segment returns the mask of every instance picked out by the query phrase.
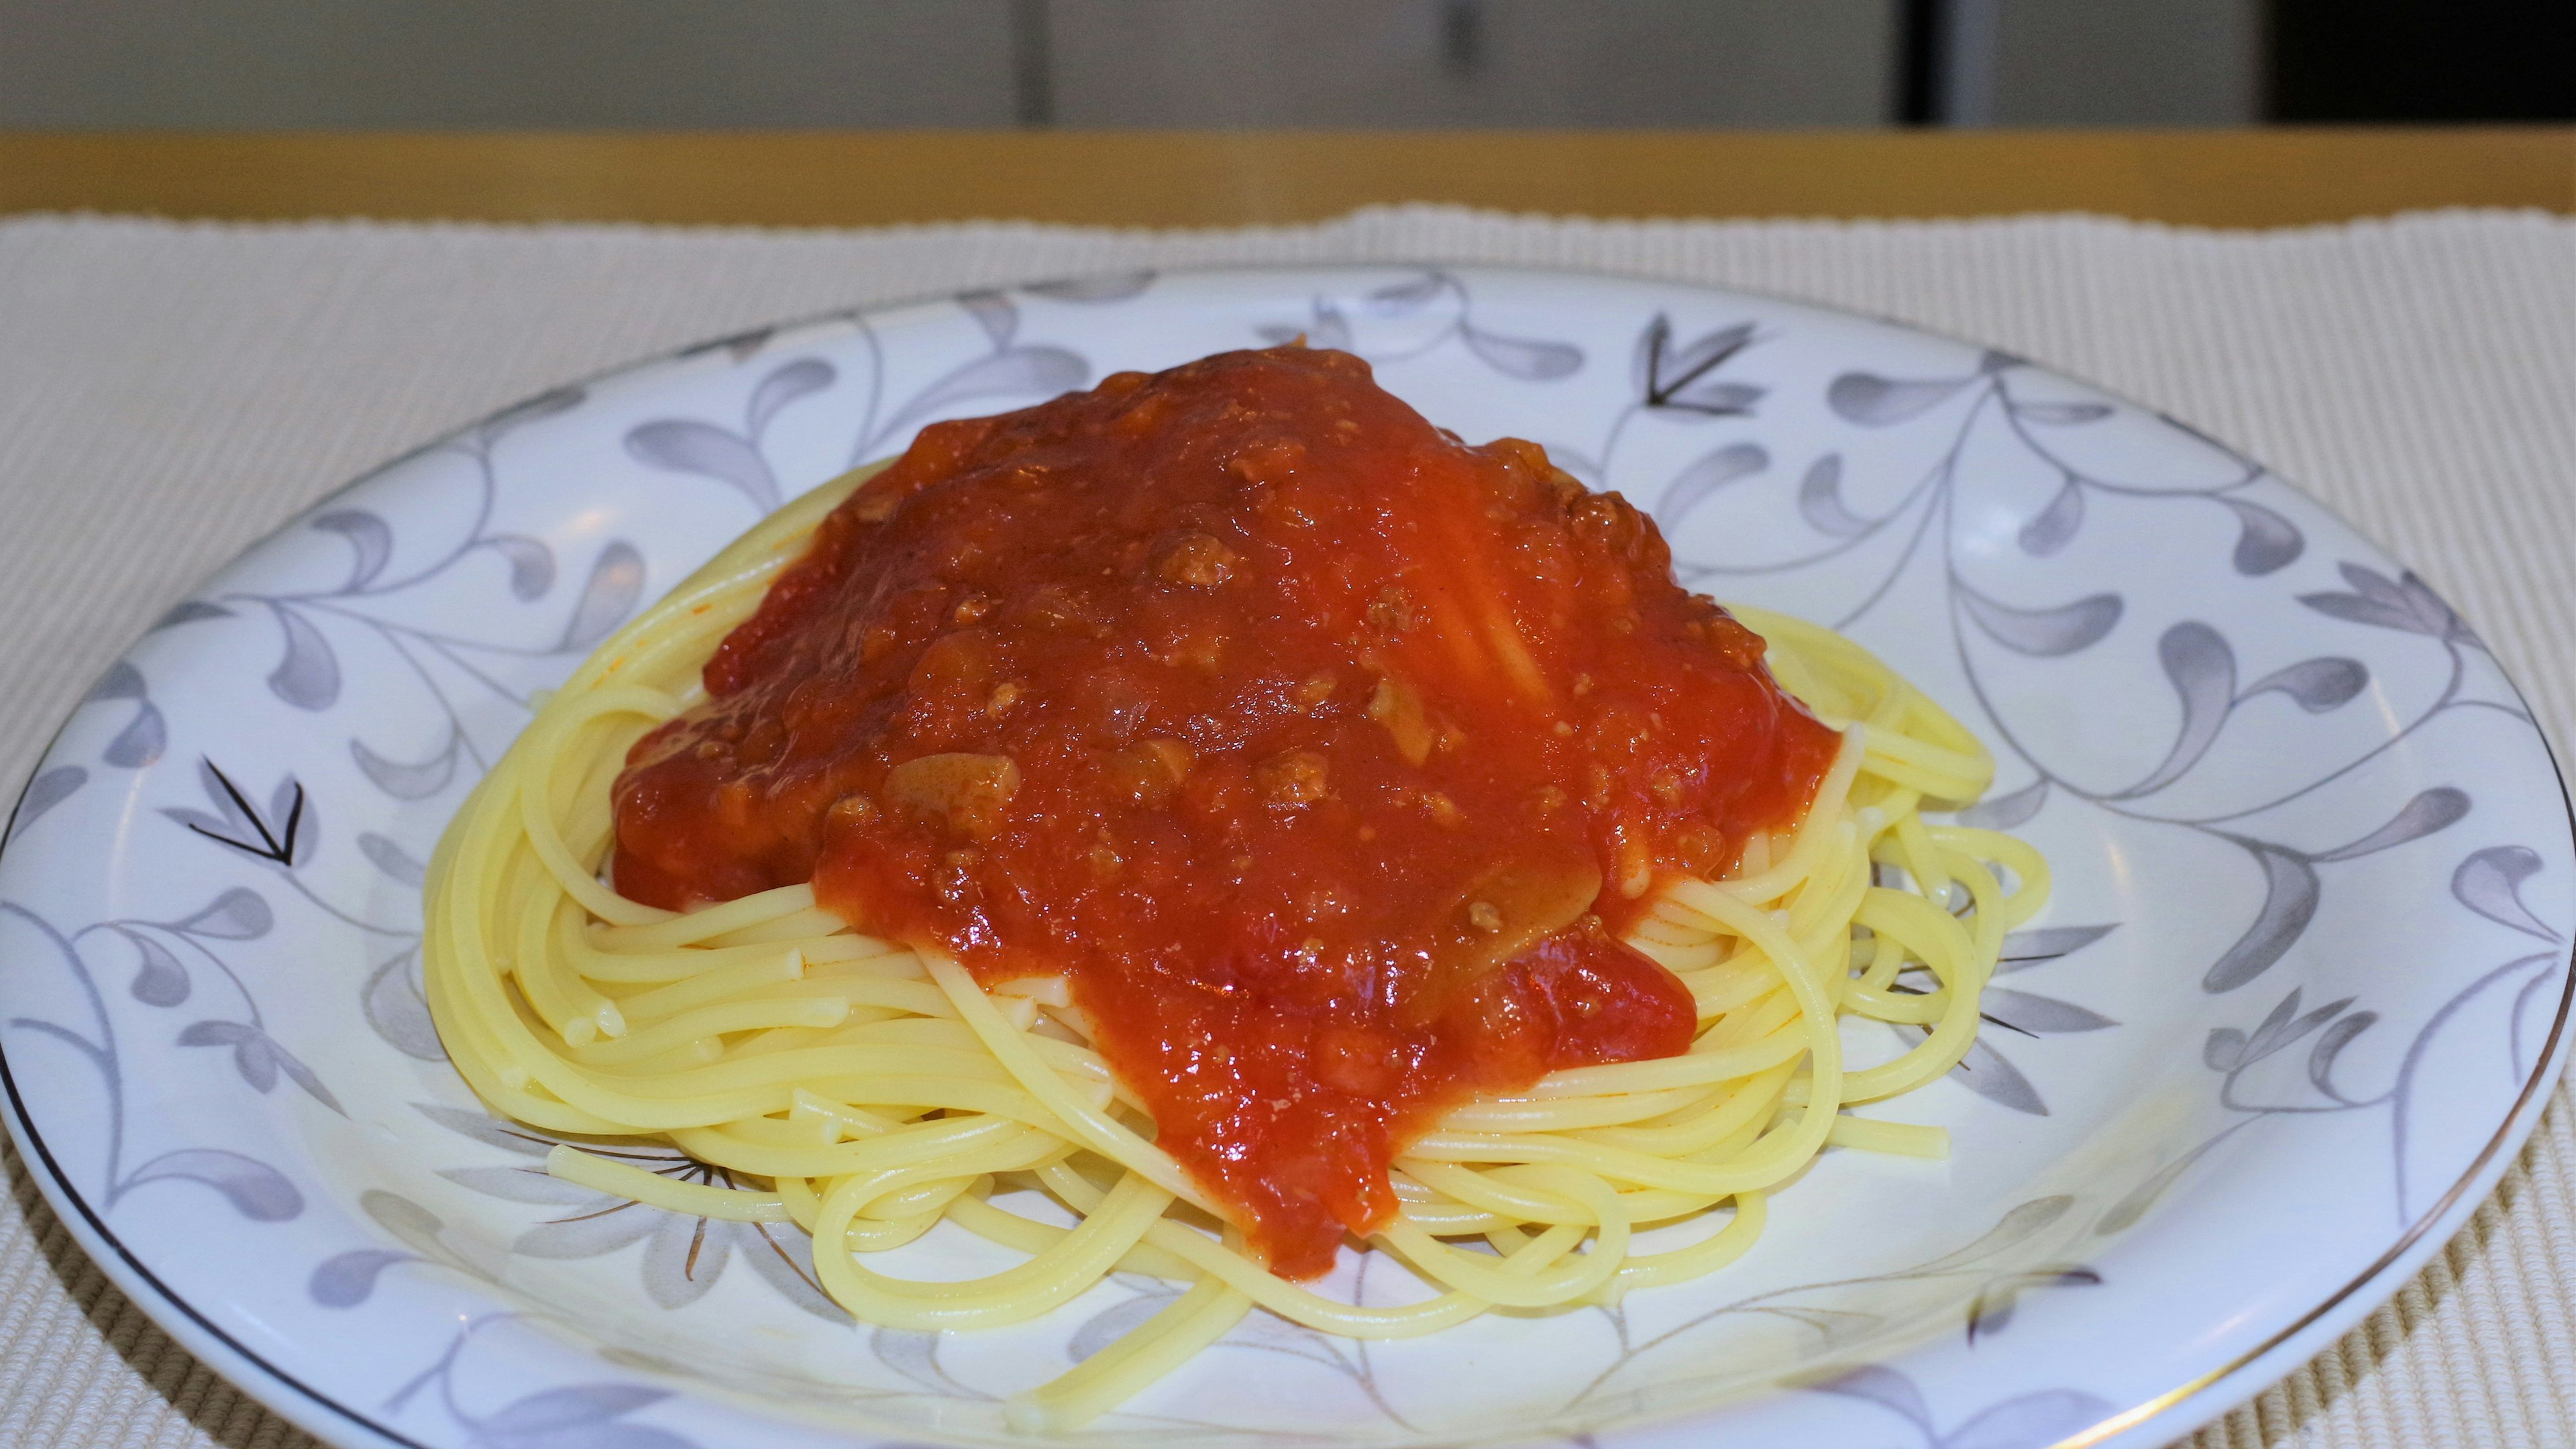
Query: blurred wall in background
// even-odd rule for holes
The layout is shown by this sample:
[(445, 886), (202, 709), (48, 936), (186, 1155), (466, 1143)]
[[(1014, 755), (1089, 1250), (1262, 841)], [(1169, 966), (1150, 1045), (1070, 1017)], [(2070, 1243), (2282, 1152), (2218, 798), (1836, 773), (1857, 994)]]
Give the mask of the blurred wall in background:
[(1054, 119), (1062, 125), (1441, 126), (1844, 126), (1882, 124), (1888, 117), (1898, 26), (1888, 0), (1256, 0), (1051, 0), (1045, 7), (1055, 82)]
[(1994, 96), (1986, 116), (1953, 118), (2016, 125), (2184, 126), (2251, 123), (2261, 117), (2262, 6), (2253, 0), (2108, 0), (2002, 0), (1994, 36)]
[(1009, 0), (0, 0), (0, 126), (110, 128), (668, 128), (1013, 125), (1015, 85)]
[(1795, 126), (1883, 124), (1903, 117), (1907, 41), (1932, 10), (1948, 16), (1951, 101), (1934, 119), (1957, 124), (2241, 125), (2261, 115), (2262, 0), (1710, 0), (0, 0), (0, 128), (721, 128), (919, 126)]

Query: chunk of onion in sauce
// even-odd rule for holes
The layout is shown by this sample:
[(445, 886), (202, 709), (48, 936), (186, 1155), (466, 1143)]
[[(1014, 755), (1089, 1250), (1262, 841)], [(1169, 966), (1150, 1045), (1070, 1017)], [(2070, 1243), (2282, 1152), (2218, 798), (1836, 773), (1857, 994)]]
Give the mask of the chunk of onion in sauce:
[(1021, 771), (1008, 755), (955, 752), (927, 755), (898, 764), (887, 773), (882, 793), (889, 808), (940, 820), (955, 834), (981, 839), (1000, 827), (1005, 809), (1021, 787)]

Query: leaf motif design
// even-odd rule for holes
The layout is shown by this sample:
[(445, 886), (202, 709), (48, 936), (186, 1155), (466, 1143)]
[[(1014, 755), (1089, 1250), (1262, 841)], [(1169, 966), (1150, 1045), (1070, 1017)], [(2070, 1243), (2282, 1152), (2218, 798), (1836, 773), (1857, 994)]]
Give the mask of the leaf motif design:
[(1827, 387), (1827, 402), (1832, 411), (1848, 421), (1865, 426), (1887, 426), (1906, 421), (1933, 408), (1968, 386), (1974, 379), (1893, 380), (1874, 374), (1854, 371), (1837, 376)]
[(2350, 587), (2372, 600), (2398, 607), (2409, 607), (2406, 591), (2398, 582), (2365, 565), (2347, 561), (2338, 564), (2338, 571)]
[(1770, 455), (1757, 443), (1737, 442), (1712, 450), (1680, 471), (1669, 483), (1656, 510), (1656, 522), (1667, 531), (1675, 527), (1706, 498), (1720, 488), (1767, 469)]
[(616, 629), (634, 609), (644, 587), (645, 567), (638, 549), (624, 540), (613, 540), (600, 552), (555, 652), (564, 653), (587, 651)]
[(446, 744), (435, 755), (416, 763), (398, 762), (379, 755), (355, 737), (350, 741), (351, 754), (363, 773), (381, 790), (396, 799), (413, 800), (431, 797), (446, 787), (454, 773), (462, 734), (452, 724)]
[(1136, 270), (1038, 282), (1024, 287), (1024, 291), (1058, 301), (1081, 303), (1102, 303), (1122, 300), (1138, 295), (1148, 288), (1157, 275), (1153, 270)]
[(479, 1437), (494, 1440), (540, 1441), (561, 1436), (569, 1430), (594, 1428), (604, 1421), (620, 1418), (669, 1397), (666, 1390), (631, 1384), (599, 1383), (563, 1387), (537, 1392), (515, 1400), (476, 1425)]
[(2231, 647), (2214, 628), (2198, 621), (2184, 621), (2169, 628), (2159, 639), (2158, 652), (2162, 667), (2180, 702), (2182, 718), (2174, 743), (2163, 762), (2144, 779), (2115, 797), (2125, 799), (2152, 793), (2173, 782), (2195, 765), (2217, 739), (2235, 704), (2235, 663)]
[(2017, 1204), (1998, 1219), (1995, 1226), (1967, 1245), (1921, 1266), (1921, 1271), (1949, 1268), (1977, 1262), (2030, 1237), (2058, 1221), (2073, 1207), (2075, 1200), (2071, 1195), (2057, 1194), (2029, 1200)]
[(1346, 350), (1352, 348), (1354, 339), (1347, 320), (1337, 303), (1328, 298), (1318, 297), (1311, 304), (1312, 326), (1310, 345)]
[(187, 1026), (176, 1039), (180, 1046), (230, 1046), (236, 1071), (254, 1089), (264, 1094), (274, 1088), (278, 1074), (278, 1063), (265, 1038), (256, 1028), (242, 1023), (220, 1020), (203, 1020)]
[(2035, 557), (2049, 557), (2061, 552), (2073, 539), (2081, 528), (2085, 512), (2085, 493), (2081, 481), (2070, 474), (2048, 504), (2024, 524), (2018, 535), (2019, 547)]
[(1485, 364), (1506, 375), (1526, 381), (1546, 381), (1564, 377), (1580, 369), (1585, 358), (1581, 349), (1572, 343), (1551, 340), (1516, 338), (1481, 330), (1461, 322), (1460, 338)]
[(2087, 1429), (2116, 1413), (2115, 1405), (2092, 1394), (2067, 1388), (2025, 1394), (1993, 1405), (1975, 1415), (1940, 1440), (1940, 1449), (2044, 1449)]
[(110, 665), (84, 697), (83, 703), (144, 699), (148, 692), (146, 682), (140, 672), (130, 661), (118, 660)]
[(81, 766), (63, 765), (44, 771), (31, 781), (21, 796), (9, 826), (7, 838), (13, 841), (39, 818), (80, 789), (88, 780), (88, 771)]
[(2298, 596), (2303, 604), (2334, 617), (2444, 639), (2474, 642), (2474, 637), (2454, 610), (2410, 571), (2394, 581), (2363, 565), (2344, 561), (2338, 569), (2354, 593), (2319, 593)]
[[(873, 436), (880, 437), (897, 434), (906, 426), (954, 404), (974, 398), (1033, 395), (1045, 399), (1085, 385), (1090, 373), (1089, 364), (1072, 352), (1053, 346), (1016, 346), (964, 364), (930, 385), (913, 399)], [(1316, 340), (1318, 346), (1347, 346), (1347, 330), (1339, 343)]]
[(1753, 342), (1756, 328), (1750, 321), (1712, 330), (1676, 352), (1671, 349), (1672, 326), (1668, 315), (1659, 313), (1642, 329), (1631, 357), (1631, 382), (1644, 407), (1690, 417), (1747, 415), (1766, 390), (1760, 387), (1711, 376), (1718, 367)]
[(959, 306), (968, 312), (982, 328), (996, 349), (1005, 348), (1013, 341), (1018, 325), (1018, 311), (1015, 304), (998, 292), (985, 290), (961, 293), (955, 299)]
[(2266, 878), (2266, 893), (2262, 908), (2242, 936), (2211, 966), (2203, 978), (2202, 990), (2214, 994), (2235, 990), (2268, 970), (2286, 953), (2312, 920), (2319, 904), (2319, 881), (2307, 859), (2277, 846), (2238, 840), (2260, 863)]
[(2007, 1278), (2001, 1286), (1981, 1290), (1971, 1301), (1967, 1311), (1967, 1340), (1972, 1348), (1980, 1336), (1991, 1337), (2009, 1326), (2018, 1298), (2018, 1291)]
[(314, 712), (327, 709), (338, 700), (342, 680), (335, 653), (319, 630), (300, 613), (272, 603), (271, 610), (282, 630), (286, 648), (277, 667), (266, 678), (272, 693), (294, 707)]
[(619, 1199), (552, 1176), (541, 1168), (506, 1166), (442, 1169), (437, 1175), (476, 1192), (510, 1201), (547, 1206), (605, 1206)]
[(447, 1059), (421, 992), (411, 973), (415, 946), (375, 967), (362, 994), (362, 1010), (368, 1023), (381, 1039), (413, 1059), (436, 1062)]
[(433, 1104), (415, 1103), (415, 1110), (447, 1129), (491, 1146), (521, 1155), (542, 1158), (550, 1153), (553, 1143), (523, 1128), (504, 1123), (479, 1110), (462, 1109)]
[(2038, 813), (2048, 798), (2049, 782), (2045, 776), (2029, 785), (2001, 796), (1990, 797), (1957, 812), (1957, 822), (1974, 828), (2009, 831), (2025, 823)]
[(524, 1256), (560, 1260), (596, 1257), (625, 1248), (655, 1231), (656, 1220), (667, 1215), (636, 1205), (622, 1204), (590, 1215), (541, 1224), (522, 1233), (512, 1244), (512, 1251)]
[(1785, 1305), (1776, 1303), (1763, 1306), (1762, 1312), (1798, 1323), (1812, 1330), (1829, 1345), (1866, 1332), (1884, 1321), (1880, 1314), (1858, 1311), (1824, 1308), (1811, 1305)]
[(2314, 1032), (2349, 1006), (2354, 998), (2341, 998), (2301, 1015), (2295, 1015), (2302, 996), (2301, 988), (2293, 988), (2247, 1039), (2237, 1062), (2238, 1067), (2248, 1066), (2286, 1048)]
[(2020, 653), (2037, 657), (2058, 657), (2078, 652), (2101, 640), (2115, 627), (2124, 610), (2120, 595), (2109, 593), (2096, 594), (2054, 607), (2029, 609), (2006, 605), (1990, 599), (1961, 583), (1956, 587), (1959, 600), (1983, 630), (1997, 642)]
[(224, 1149), (194, 1148), (162, 1154), (139, 1167), (127, 1178), (127, 1188), (154, 1181), (189, 1180), (216, 1189), (241, 1216), (260, 1222), (289, 1221), (301, 1214), (304, 1204), (301, 1194), (283, 1175), (269, 1166), (241, 1154)]
[(363, 1303), (371, 1296), (378, 1278), (384, 1270), (396, 1264), (415, 1260), (412, 1254), (382, 1249), (358, 1249), (339, 1254), (320, 1263), (308, 1279), (307, 1294), (316, 1304), (328, 1308), (349, 1308)]
[(779, 507), (779, 494), (773, 473), (756, 446), (749, 440), (717, 426), (693, 419), (663, 419), (640, 424), (628, 432), (624, 441), (629, 454), (645, 464), (666, 471), (688, 473), (726, 483), (743, 494), (765, 514)]
[(1663, 403), (1653, 405), (1662, 410), (1708, 418), (1750, 415), (1768, 390), (1758, 385), (1720, 379), (1704, 379), (1673, 390)]
[(2242, 1030), (2231, 1027), (2218, 1027), (2211, 1030), (2205, 1041), (2202, 1055), (2206, 1067), (2219, 1072), (2231, 1072), (2243, 1063), (2248, 1038)]
[(2275, 691), (2289, 696), (2305, 711), (2312, 714), (2328, 712), (2350, 702), (2368, 685), (2368, 668), (2356, 660), (2340, 657), (2321, 657), (2298, 662), (2265, 676), (2246, 687), (2239, 699)]
[(665, 1309), (678, 1309), (694, 1302), (711, 1290), (729, 1261), (731, 1247), (730, 1236), (710, 1231), (713, 1224), (707, 1219), (661, 1213), (648, 1241), (641, 1272), (648, 1296)]
[(223, 891), (204, 908), (171, 925), (176, 931), (202, 937), (227, 940), (252, 940), (265, 936), (274, 924), (273, 912), (261, 895), (246, 887), (232, 887)]
[(2008, 1109), (2036, 1116), (2049, 1115), (2044, 1101), (2026, 1076), (1988, 1043), (1979, 1039), (1972, 1044), (1959, 1064), (1952, 1069), (1952, 1076), (1975, 1093)]
[(217, 1020), (204, 1020), (192, 1024), (183, 1030), (176, 1040), (182, 1046), (228, 1045), (233, 1048), (237, 1067), (246, 1080), (263, 1093), (274, 1087), (276, 1075), (273, 1061), (263, 1052), (256, 1050), (261, 1037), (255, 1029), (240, 1023)]
[(2233, 498), (2221, 500), (2236, 516), (2241, 530), (2230, 561), (2240, 575), (2259, 577), (2275, 572), (2297, 559), (2304, 550), (2304, 535), (2289, 519), (2268, 508)]
[(1417, 311), (1444, 291), (1444, 278), (1439, 272), (1425, 272), (1420, 276), (1379, 288), (1369, 293), (1365, 300), (1370, 310), (1377, 315), (1387, 317), (1403, 316)]
[(400, 1195), (378, 1189), (369, 1189), (361, 1193), (360, 1206), (369, 1217), (398, 1239), (425, 1253), (434, 1254), (444, 1251), (439, 1237), (443, 1232), (443, 1222), (434, 1214)]
[(804, 1263), (811, 1260), (809, 1240), (791, 1226), (744, 1223), (719, 1224), (719, 1230), (730, 1231), (737, 1248), (754, 1272), (797, 1307), (827, 1321), (845, 1325), (853, 1323), (851, 1315), (828, 1297), (808, 1278), (806, 1269), (793, 1254), (804, 1253)]
[(196, 771), (197, 780), (203, 793), (222, 813), (222, 818), (214, 821), (217, 826), (246, 827), (248, 822), (242, 802), (236, 799), (226, 780), (208, 758), (200, 756)]
[(214, 603), (200, 600), (187, 600), (175, 605), (152, 624), (147, 632), (154, 632), (184, 624), (209, 619), (235, 617), (232, 611)]
[(165, 718), (156, 705), (146, 700), (139, 707), (134, 717), (110, 742), (102, 752), (102, 761), (117, 768), (136, 769), (155, 763), (166, 750), (167, 734)]
[(2072, 953), (2111, 933), (2118, 926), (2114, 923), (2105, 925), (2054, 927), (2009, 933), (2001, 941), (1998, 974), (2029, 968)]
[(392, 554), (394, 543), (392, 531), (382, 518), (366, 510), (344, 509), (320, 515), (309, 521), (309, 527), (339, 534), (350, 544), (354, 555), (352, 573), (342, 588), (347, 592), (362, 589), (380, 575)]
[(1067, 1353), (1076, 1363), (1085, 1361), (1136, 1329), (1177, 1300), (1177, 1294), (1144, 1294), (1111, 1306), (1086, 1321), (1068, 1342)]
[(2426, 633), (2410, 611), (2351, 593), (2321, 592), (2298, 595), (2299, 602), (2319, 612), (2350, 622), (2416, 633)]
[(2115, 1203), (2094, 1226), (2095, 1236), (2108, 1236), (2122, 1232), (2135, 1224), (2189, 1167), (2226, 1136), (2224, 1132), (2203, 1142), (2173, 1161), (2164, 1165)]
[(2294, 987), (2265, 1017), (2247, 1042), (2246, 1053), (2255, 1057), (2269, 1050), (2271, 1042), (2284, 1030), (2298, 1006), (2302, 995), (2302, 989)]
[(2118, 1022), (2077, 1004), (2035, 994), (1988, 986), (1981, 996), (1982, 1013), (2006, 1027), (2037, 1036), (2089, 1032), (2117, 1026)]
[(1810, 1390), (1869, 1400), (1892, 1411), (1930, 1432), (1932, 1427), (1930, 1411), (1920, 1392), (1907, 1377), (1898, 1371), (1875, 1365), (1868, 1365), (1849, 1370), (1834, 1377), (1807, 1385)]
[(244, 837), (256, 837), (243, 802), (234, 799), (210, 760), (201, 757), (197, 766), (197, 775), (201, 788), (221, 814), (213, 814), (187, 807), (165, 807), (159, 813), (193, 831), (216, 836), (235, 834)]
[(1630, 356), (1631, 390), (1641, 398), (1650, 398), (1656, 388), (1656, 374), (1661, 368), (1672, 331), (1669, 314), (1658, 312), (1641, 330)]
[(2344, 861), (2379, 852), (2443, 830), (2466, 816), (2471, 810), (2471, 798), (2462, 790), (2446, 786), (2424, 790), (2411, 798), (2385, 825), (2344, 846), (2309, 857), (2319, 863)]
[(357, 843), (362, 853), (385, 875), (401, 883), (416, 887), (422, 884), (425, 878), (425, 866), (388, 838), (372, 832), (362, 832)]
[(1756, 325), (1748, 321), (1722, 327), (1703, 334), (1662, 361), (1660, 381), (1668, 388), (1683, 386), (1721, 364), (1750, 345), (1755, 337)]
[(133, 931), (119, 931), (136, 949), (139, 960), (138, 970), (129, 985), (129, 992), (137, 1000), (151, 1006), (167, 1008), (183, 1003), (191, 993), (192, 982), (189, 974), (174, 953), (148, 935)]
[(2453, 875), (2450, 887), (2455, 899), (2477, 914), (2521, 932), (2548, 940), (2558, 940), (2558, 933), (2541, 921), (2519, 900), (2520, 886), (2542, 868), (2541, 858), (2534, 850), (2517, 844), (2483, 848), (2464, 859)]
[(271, 792), (268, 817), (280, 839), (279, 863), (293, 866), (309, 862), (318, 848), (319, 832), (318, 809), (291, 774), (280, 779)]
[(1872, 523), (1850, 510), (1840, 496), (1842, 461), (1840, 454), (1828, 452), (1812, 464), (1800, 482), (1797, 499), (1801, 515), (1810, 526), (1819, 532), (1834, 537), (1855, 537), (1867, 531)]
[(2055, 1223), (2075, 1204), (2073, 1196), (2060, 1194), (2025, 1201), (2009, 1210), (1984, 1241), (1994, 1248), (2022, 1240)]
[(2332, 1082), (2332, 1071), (2341, 1051), (2379, 1019), (2378, 1013), (2365, 1010), (2348, 1015), (2331, 1023), (2312, 1047), (2307, 1069), (2311, 1083), (2329, 1096), (2340, 1096)]
[(345, 1117), (346, 1111), (311, 1068), (272, 1038), (263, 1036), (262, 1041), (273, 1064), (310, 1097), (329, 1110)]
[[(2412, 571), (2401, 571), (2396, 587), (2408, 606), (2429, 629), (2443, 637), (2473, 638), (2458, 614)], [(2368, 573), (2356, 565), (2347, 564), (2342, 567), (2348, 578), (2356, 572)]]
[(2097, 402), (2033, 401), (2012, 403), (2013, 414), (2026, 421), (2055, 426), (2073, 425), (2097, 421), (2110, 416), (2113, 410), (2110, 405)]
[[(747, 429), (753, 438), (761, 437), (776, 414), (790, 403), (830, 387), (839, 376), (831, 363), (818, 358), (802, 358), (790, 362), (766, 375), (756, 387), (749, 401), (746, 412)], [(1006, 299), (996, 298), (1006, 308), (1011, 307)]]
[(83, 704), (131, 700), (140, 702), (135, 716), (102, 751), (103, 762), (121, 768), (138, 768), (158, 760), (166, 745), (166, 725), (160, 710), (149, 701), (147, 683), (138, 669), (129, 661), (118, 660), (109, 667), (84, 698)]
[(485, 537), (480, 542), (500, 555), (508, 562), (510, 570), (510, 587), (514, 596), (523, 601), (533, 601), (543, 596), (552, 586), (555, 576), (555, 564), (552, 550), (541, 540), (517, 534), (502, 534)]
[(2021, 1294), (2032, 1289), (2056, 1287), (2097, 1286), (2103, 1281), (2100, 1274), (2091, 1268), (2069, 1266), (2042, 1269), (2006, 1275), (1993, 1281), (1980, 1290), (1968, 1309), (1967, 1339), (1972, 1347), (1980, 1336), (1991, 1337), (2009, 1326)]

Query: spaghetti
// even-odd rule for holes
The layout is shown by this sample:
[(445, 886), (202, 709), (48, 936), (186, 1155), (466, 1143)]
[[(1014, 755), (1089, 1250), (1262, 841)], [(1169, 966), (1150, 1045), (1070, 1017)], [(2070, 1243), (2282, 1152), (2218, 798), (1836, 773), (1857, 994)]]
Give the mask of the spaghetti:
[[(1724, 879), (1665, 874), (1622, 923), (1624, 945), (1672, 973), (1690, 999), (1686, 1050), (1551, 1071), (1524, 1088), (1473, 1095), (1392, 1148), (1392, 1208), (1370, 1235), (1428, 1285), (1423, 1301), (1392, 1307), (1347, 1304), (1276, 1274), (1233, 1203), (1158, 1141), (1155, 1118), (1059, 975), (983, 980), (933, 940), (902, 943), (856, 931), (806, 884), (779, 885), (680, 913), (640, 902), (602, 882), (619, 830), (610, 792), (637, 741), (706, 702), (705, 666), (873, 467), (791, 502), (607, 642), (556, 692), (468, 801), (431, 862), (423, 959), (431, 1008), (455, 1066), (495, 1111), (558, 1134), (662, 1139), (767, 1191), (676, 1182), (567, 1145), (548, 1164), (567, 1181), (685, 1214), (800, 1225), (813, 1235), (816, 1280), (861, 1322), (919, 1331), (989, 1328), (1044, 1315), (1119, 1270), (1190, 1285), (1128, 1337), (1009, 1404), (1020, 1429), (1071, 1428), (1115, 1406), (1222, 1335), (1255, 1306), (1320, 1331), (1365, 1338), (1421, 1336), (1498, 1309), (1559, 1309), (1698, 1277), (1737, 1259), (1762, 1231), (1770, 1193), (1829, 1144), (1937, 1158), (1948, 1150), (1943, 1130), (1847, 1114), (1939, 1078), (1968, 1050), (2002, 937), (2045, 901), (2048, 868), (2035, 850), (2007, 836), (1925, 820), (1920, 805), (1972, 801), (1991, 779), (1991, 758), (1961, 725), (1848, 639), (1780, 615), (1735, 611), (1764, 640), (1773, 676), (1840, 738), (1801, 817), (1747, 838)], [(1012, 1269), (968, 1281), (901, 1281), (864, 1263), (945, 1223), (1027, 1255)], [(1848, 1068), (1838, 1027), (1847, 1014), (1922, 1034), (1894, 1060)], [(1697, 1221), (1712, 1229), (1679, 1246), (1639, 1249), (1639, 1231)]]

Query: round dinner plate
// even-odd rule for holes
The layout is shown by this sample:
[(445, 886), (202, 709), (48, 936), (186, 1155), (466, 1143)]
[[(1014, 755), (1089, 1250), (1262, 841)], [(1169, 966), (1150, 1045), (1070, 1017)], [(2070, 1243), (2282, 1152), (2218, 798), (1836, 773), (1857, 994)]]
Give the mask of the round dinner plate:
[[(902, 446), (926, 421), (1019, 407), (1122, 370), (1295, 339), (1354, 351), (1432, 421), (1472, 440), (1515, 434), (1657, 516), (1691, 587), (1844, 628), (1930, 692), (1994, 748), (1999, 780), (1968, 818), (2024, 834), (2054, 862), (2055, 900), (2006, 946), (1979, 1043), (1950, 1078), (1869, 1112), (1950, 1129), (1946, 1162), (1831, 1151), (1773, 1200), (1769, 1232), (1742, 1262), (1701, 1280), (1555, 1316), (1496, 1315), (1417, 1341), (1332, 1339), (1262, 1314), (1075, 1440), (1206, 1445), (1945, 1446), (1962, 1449), (2163, 1443), (2287, 1372), (2396, 1288), (2473, 1211), (2533, 1125), (2563, 1058), (2576, 878), (2565, 792), (2528, 710), (2467, 623), (2403, 567), (2258, 464), (2172, 420), (2007, 354), (1770, 297), (1587, 274), (1398, 266), (1109, 276), (842, 314), (726, 339), (528, 400), (353, 482), (181, 601), (106, 674), (64, 727), (17, 806), (0, 866), (0, 1043), (12, 1128), (41, 1190), (108, 1275), (186, 1346), (286, 1416), (336, 1444), (572, 1449), (1007, 1443), (1001, 1398), (1053, 1375), (1169, 1302), (1172, 1285), (1123, 1275), (1021, 1329), (940, 1336), (854, 1326), (813, 1288), (795, 1230), (680, 1217), (546, 1177), (546, 1137), (490, 1119), (445, 1061), (418, 990), (421, 866), (471, 784), (590, 646), (786, 497)], [(926, 1277), (990, 1270), (978, 1243), (939, 1231), (900, 1255)], [(1380, 1254), (1347, 1253), (1335, 1281), (1373, 1303), (1420, 1291)], [(1848, 1027), (1855, 1052), (1892, 1052), (1888, 1029)]]

